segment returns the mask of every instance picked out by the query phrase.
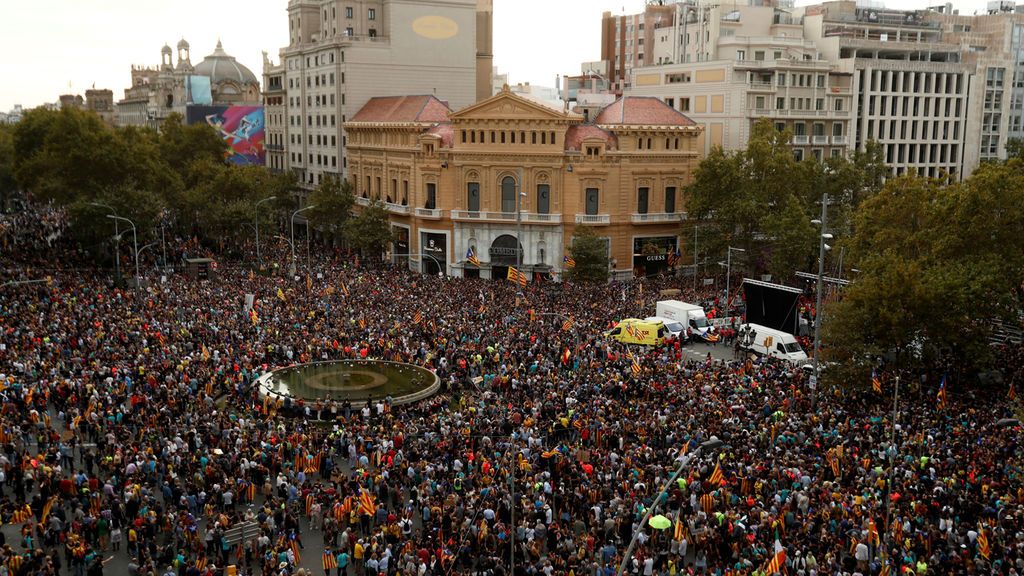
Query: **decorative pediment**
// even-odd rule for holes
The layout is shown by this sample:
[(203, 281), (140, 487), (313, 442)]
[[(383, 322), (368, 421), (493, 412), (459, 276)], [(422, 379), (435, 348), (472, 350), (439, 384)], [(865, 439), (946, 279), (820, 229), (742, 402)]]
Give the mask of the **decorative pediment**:
[(525, 120), (529, 119), (546, 120), (583, 120), (579, 114), (564, 112), (512, 93), (506, 86), (501, 92), (491, 97), (451, 114), (450, 118), (454, 122), (469, 120)]

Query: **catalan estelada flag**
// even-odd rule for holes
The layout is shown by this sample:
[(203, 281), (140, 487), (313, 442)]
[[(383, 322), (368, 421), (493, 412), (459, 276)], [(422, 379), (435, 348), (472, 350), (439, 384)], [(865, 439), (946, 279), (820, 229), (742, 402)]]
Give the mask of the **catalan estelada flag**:
[(413, 319), (413, 323), (415, 324), (419, 324), (422, 320), (422, 315), (421, 311), (416, 311), (414, 314)]
[(577, 265), (575, 261), (571, 256), (567, 255), (566, 254), (563, 258), (563, 263), (566, 268), (573, 268)]
[(565, 320), (562, 325), (562, 329), (563, 331), (567, 331), (571, 330), (574, 326), (574, 323), (571, 317)]
[(322, 561), (322, 566), (325, 571), (329, 573), (330, 570), (337, 568), (337, 559), (330, 550), (326, 550), (323, 554)]
[(872, 386), (873, 390), (877, 393), (881, 393), (882, 389), (881, 382), (876, 371), (873, 368), (872, 373)]
[(947, 406), (947, 395), (946, 384), (947, 378), (944, 373), (939, 390), (937, 394), (937, 401), (939, 409), (945, 410)]
[(709, 478), (709, 482), (714, 485), (717, 486), (721, 485), (724, 480), (724, 475), (720, 465), (720, 463), (716, 463), (716, 466)]
[(470, 263), (480, 268), (481, 263), (474, 250), (471, 246), (466, 253), (466, 260)]

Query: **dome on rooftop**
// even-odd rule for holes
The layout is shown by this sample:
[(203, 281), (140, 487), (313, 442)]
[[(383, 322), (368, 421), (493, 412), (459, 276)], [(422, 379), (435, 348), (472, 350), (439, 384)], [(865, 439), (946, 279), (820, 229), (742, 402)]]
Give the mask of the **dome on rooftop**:
[(212, 84), (229, 81), (245, 84), (259, 84), (258, 79), (250, 69), (236, 61), (234, 57), (227, 54), (223, 49), (222, 44), (218, 41), (215, 51), (194, 67), (195, 75), (209, 76)]

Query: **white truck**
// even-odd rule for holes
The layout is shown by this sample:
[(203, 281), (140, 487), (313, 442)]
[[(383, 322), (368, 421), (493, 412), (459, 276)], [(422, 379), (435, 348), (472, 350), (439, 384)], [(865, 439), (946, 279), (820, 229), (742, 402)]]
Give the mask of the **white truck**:
[(792, 334), (755, 324), (743, 324), (738, 332), (737, 337), (741, 348), (753, 352), (757, 355), (783, 359), (795, 364), (804, 364), (808, 358), (796, 338)]
[(656, 302), (656, 317), (672, 320), (682, 323), (687, 329), (690, 338), (714, 343), (719, 337), (713, 327), (709, 324), (703, 308), (697, 305), (674, 300), (665, 300)]

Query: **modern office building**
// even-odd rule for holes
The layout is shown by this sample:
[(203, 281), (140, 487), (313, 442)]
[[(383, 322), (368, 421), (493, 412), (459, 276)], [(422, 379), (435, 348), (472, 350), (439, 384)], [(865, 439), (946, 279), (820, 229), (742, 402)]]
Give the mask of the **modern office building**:
[[(697, 146), (702, 131), (689, 118), (655, 98), (621, 97), (587, 123), (582, 116), (514, 94), (507, 87), (497, 95), (455, 111), (431, 95), (373, 98), (347, 123), (349, 176), (360, 204), (382, 200), (399, 237), (392, 250), (395, 260), (423, 272), (504, 279), (509, 266), (517, 266), (535, 280), (562, 274), (564, 257), (576, 226), (588, 226), (607, 240), (613, 275), (621, 278), (664, 270), (679, 243), (680, 224), (685, 217), (681, 194), (702, 156)], [(467, 260), (470, 250), (482, 261), (478, 267)]]
[(605, 65), (604, 75), (608, 80), (613, 91), (620, 94), (630, 86), (630, 71), (635, 68), (653, 65), (659, 61), (654, 49), (656, 28), (672, 25), (677, 9), (674, 3), (648, 2), (643, 13), (624, 15), (614, 15), (610, 12), (603, 12), (601, 27), (601, 59)]
[(280, 50), (278, 63), (264, 58), (264, 101), (267, 117), (268, 168), (294, 171), (303, 190), (313, 189), (325, 175), (342, 176), (347, 173), (346, 136), (343, 125), (373, 97), (416, 93), (428, 94), (458, 109), (490, 95), (492, 66), (492, 0), (292, 0), (288, 4), (289, 45)]
[(833, 63), (838, 71), (852, 75), (855, 115), (852, 133), (854, 147), (862, 149), (870, 139), (882, 144), (885, 161), (894, 175), (912, 172), (926, 176), (958, 179), (969, 173), (978, 163), (977, 151), (965, 148), (965, 136), (971, 128), (968, 124), (969, 99), (976, 67), (962, 58), (961, 45), (944, 37), (941, 27), (927, 18), (927, 11), (903, 11), (861, 7), (851, 0), (839, 0), (799, 9), (805, 36), (814, 42), (823, 59)]

